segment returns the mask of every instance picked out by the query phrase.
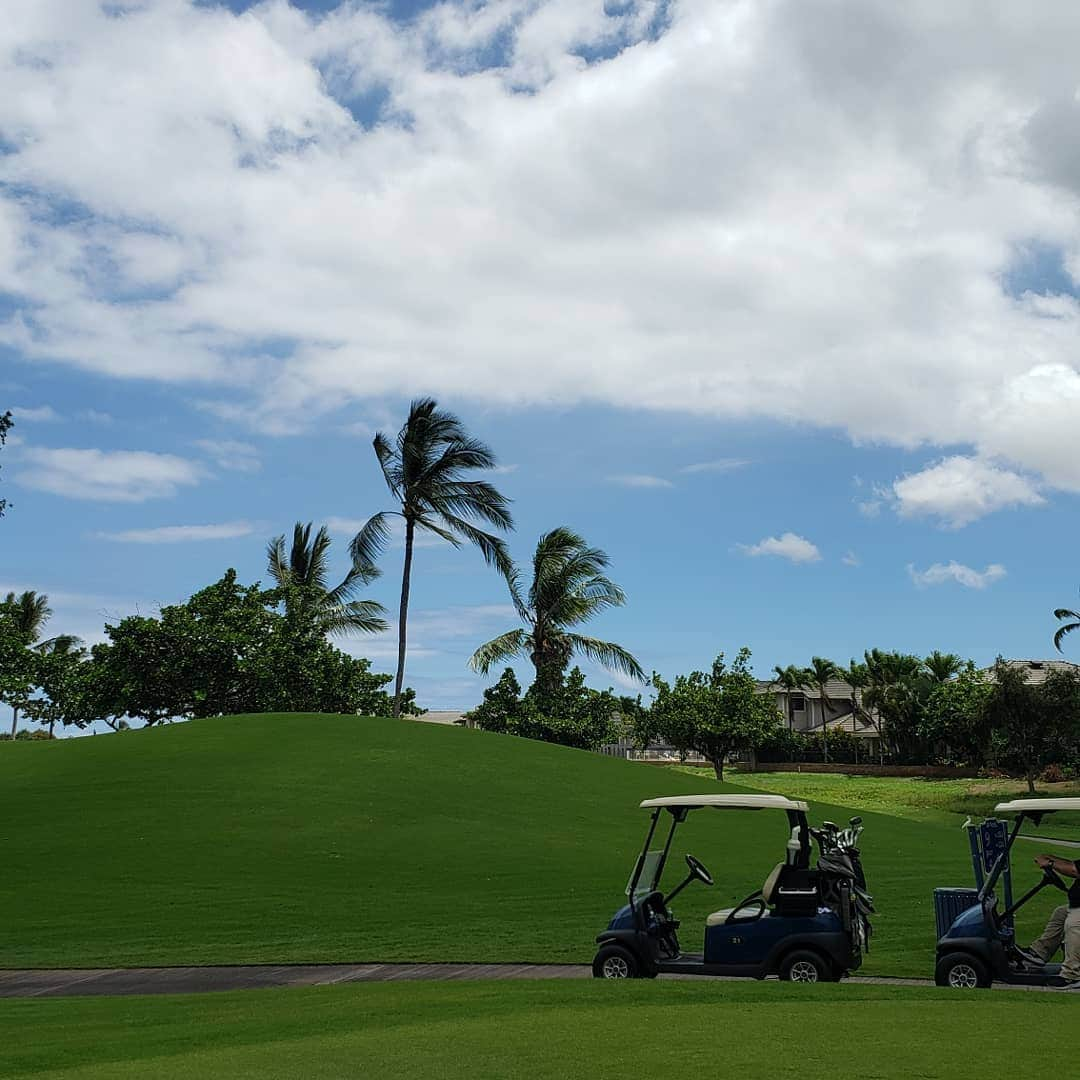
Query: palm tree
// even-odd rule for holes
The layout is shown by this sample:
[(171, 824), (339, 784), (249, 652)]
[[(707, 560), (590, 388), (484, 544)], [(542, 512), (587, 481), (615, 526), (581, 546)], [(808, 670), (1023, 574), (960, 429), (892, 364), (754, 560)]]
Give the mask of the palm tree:
[(1054, 617), (1060, 621), (1065, 620), (1072, 620), (1059, 627), (1054, 636), (1053, 640), (1056, 650), (1061, 651), (1061, 643), (1064, 637), (1076, 630), (1080, 630), (1080, 611), (1064, 608), (1054, 610)]
[(817, 690), (820, 696), (822, 708), (822, 733), (824, 761), (828, 764), (828, 715), (832, 708), (832, 702), (828, 695), (827, 686), (829, 680), (841, 677), (841, 670), (835, 662), (819, 657), (813, 657), (810, 666), (802, 671), (802, 685)]
[[(11, 616), (15, 631), (31, 644), (38, 643), (45, 625), (53, 613), (48, 603), (48, 596), (29, 590), (17, 595), (13, 592), (8, 592), (2, 606)], [(11, 736), (15, 739), (20, 708), (12, 705), (13, 714)]]
[(785, 667), (774, 665), (774, 677), (771, 681), (772, 685), (781, 688), (785, 693), (785, 699), (787, 703), (787, 718), (790, 731), (793, 726), (793, 714), (791, 702), (791, 695), (795, 692), (804, 689), (805, 684), (802, 671), (795, 665), (790, 664)]
[(944, 654), (937, 650), (924, 659), (923, 663), (926, 670), (936, 683), (945, 683), (959, 673), (963, 666), (962, 658), (954, 654)]
[(645, 682), (645, 674), (634, 656), (621, 646), (573, 632), (570, 628), (582, 624), (607, 608), (622, 606), (625, 602), (624, 591), (604, 574), (610, 560), (603, 550), (589, 547), (581, 536), (561, 526), (541, 536), (533, 556), (532, 576), (527, 595), (522, 596), (518, 570), (507, 577), (512, 600), (525, 627), (508, 631), (479, 647), (468, 662), (471, 668), (485, 675), (493, 665), (517, 656), (528, 656), (534, 667), (536, 692), (548, 697), (557, 690), (572, 655), (577, 652), (606, 667)]
[(458, 417), (437, 407), (435, 400), (425, 398), (412, 401), (408, 417), (393, 443), (380, 432), (374, 436), (373, 447), (387, 485), (399, 508), (373, 514), (349, 545), (354, 564), (371, 567), (391, 536), (390, 517), (399, 516), (404, 520), (404, 561), (398, 623), (398, 655), (394, 699), (394, 716), (399, 716), (407, 646), (407, 621), (414, 542), (418, 530), (435, 534), (458, 548), (467, 542), (478, 547), (489, 565), (493, 565), (509, 580), (513, 567), (502, 539), (482, 530), (475, 522), (486, 522), (503, 531), (514, 527), (507, 500), (489, 481), (464, 479), (471, 471), (493, 469), (496, 458), (486, 445), (470, 437)]
[(322, 525), (312, 540), (312, 525), (297, 522), (294, 527), (292, 546), (287, 552), (284, 535), (273, 538), (267, 545), (268, 570), (277, 585), (286, 590), (286, 606), (297, 603), (310, 610), (320, 630), (325, 634), (373, 633), (385, 631), (389, 626), (384, 618), (385, 608), (376, 601), (354, 599), (357, 592), (380, 574), (375, 566), (354, 563), (342, 581), (332, 589), (328, 585), (328, 556), (331, 540), (326, 527)]
[(879, 719), (869, 703), (874, 680), (869, 663), (859, 662), (852, 658), (849, 666), (841, 671), (841, 678), (850, 685), (850, 701), (852, 709), (854, 731), (855, 720), (862, 719), (870, 723), (877, 732), (879, 744), (879, 762), (884, 764), (884, 739)]

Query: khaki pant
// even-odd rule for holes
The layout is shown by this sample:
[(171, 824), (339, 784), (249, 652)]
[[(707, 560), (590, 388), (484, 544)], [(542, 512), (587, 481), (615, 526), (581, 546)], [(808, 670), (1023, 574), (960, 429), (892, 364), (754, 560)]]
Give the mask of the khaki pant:
[(1080, 908), (1071, 909), (1066, 906), (1059, 906), (1053, 912), (1041, 937), (1029, 947), (1045, 962), (1054, 956), (1060, 946), (1064, 943), (1065, 959), (1061, 969), (1061, 976), (1070, 981), (1080, 980)]

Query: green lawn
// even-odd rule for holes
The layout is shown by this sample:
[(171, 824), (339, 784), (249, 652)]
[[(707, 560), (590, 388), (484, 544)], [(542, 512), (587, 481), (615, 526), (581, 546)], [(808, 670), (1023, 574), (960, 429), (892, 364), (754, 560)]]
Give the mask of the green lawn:
[[(715, 781), (544, 744), (455, 728), (381, 719), (285, 715), (221, 718), (137, 732), (75, 740), (0, 744), (0, 967), (327, 961), (587, 961), (596, 935), (616, 907), (644, 829), (643, 796), (715, 789)], [(863, 846), (869, 879), (881, 912), (866, 971), (927, 977), (933, 965), (932, 887), (970, 879), (965, 841), (956, 827), (869, 812)], [(703, 916), (757, 889), (783, 849), (787, 825), (782, 815), (699, 811), (681, 833), (675, 853), (693, 851), (714, 872), (716, 888), (690, 887), (676, 902), (686, 948), (700, 948)], [(821, 805), (814, 816), (843, 818), (842, 807)], [(1032, 928), (1050, 907), (1049, 899), (1029, 915)]]
[[(855, 811), (872, 810), (913, 820), (960, 826), (967, 816), (990, 816), (996, 803), (1010, 799), (1029, 797), (1026, 784), (1021, 780), (953, 779), (931, 779), (804, 773), (751, 773), (733, 772), (730, 779), (748, 788), (837, 804)], [(1057, 814), (1037, 827), (1037, 833), (1069, 840), (1080, 839), (1080, 814)], [(1042, 796), (1075, 796), (1080, 793), (1080, 782), (1048, 785), (1039, 783), (1037, 795)], [(676, 766), (679, 771), (712, 775), (704, 770)], [(1036, 832), (1036, 827), (1027, 822), (1025, 832)]]
[(973, 992), (961, 999), (952, 991), (852, 985), (807, 987), (775, 983), (661, 982), (647, 983), (568, 982), (391, 984), (168, 997), (11, 1001), (0, 1010), (0, 1076), (123, 1080), (129, 1077), (332, 1078), (361, 1075), (390, 1080), (428, 1076), (443, 1080), (524, 1077), (536, 1080), (582, 1075), (597, 1079), (645, 1076), (772, 1076), (814, 1080), (843, 1073), (875, 1080), (916, 1077), (981, 1080), (988, 1075), (1029, 1075), (1040, 1042), (1066, 1031), (1077, 1006), (1067, 995)]

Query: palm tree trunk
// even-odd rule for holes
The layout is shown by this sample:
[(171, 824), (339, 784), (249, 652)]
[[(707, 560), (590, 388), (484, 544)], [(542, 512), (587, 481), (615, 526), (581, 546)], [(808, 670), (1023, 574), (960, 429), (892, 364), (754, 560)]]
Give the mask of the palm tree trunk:
[(400, 717), (401, 698), (404, 676), (407, 638), (407, 618), (415, 525), (412, 518), (406, 518), (405, 554), (399, 612), (398, 656), (393, 709), (394, 718)]
[(51, 740), (54, 736), (54, 726), (56, 721), (54, 716), (50, 718), (48, 733)]
[(11, 739), (14, 740), (16, 735), (19, 710), (17, 707), (13, 707), (12, 711), (13, 715), (11, 733)]

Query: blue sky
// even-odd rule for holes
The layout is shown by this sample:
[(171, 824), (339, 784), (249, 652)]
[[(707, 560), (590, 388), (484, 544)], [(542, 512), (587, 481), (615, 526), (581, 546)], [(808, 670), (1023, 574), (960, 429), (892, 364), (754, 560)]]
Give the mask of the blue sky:
[[(299, 519), (332, 524), (341, 562), (351, 528), (389, 503), (369, 445), (373, 429), (397, 430), (412, 395), (430, 394), (459, 413), (507, 467), (495, 480), (515, 502), (514, 556), (525, 561), (540, 532), (565, 523), (608, 552), (630, 602), (592, 627), (669, 676), (749, 644), (758, 674), (821, 654), (843, 662), (873, 646), (974, 657), (1050, 655), (1054, 607), (1076, 601), (1080, 477), (1077, 166), (1062, 150), (1080, 21), (1069, 5), (1046, 4), (1005, 24), (924, 22), (921, 13), (869, 2), (857, 34), (822, 1), (740, 16), (720, 5), (543, 3), (213, 6), (150, 0), (113, 6), (41, 4), (0, 42), (0, 277), (0, 407), (16, 411), (16, 438), (1, 452), (3, 492), (15, 505), (0, 527), (0, 587), (41, 589), (54, 597), (55, 627), (98, 639), (105, 619), (179, 600), (234, 566), (247, 581), (264, 576), (264, 542)], [(429, 546), (417, 553), (409, 680), (432, 708), (471, 706), (486, 683), (465, 669), (472, 648), (513, 624), (504, 589), (476, 552)], [(393, 549), (371, 594), (394, 606), (401, 552)], [(348, 645), (390, 671), (390, 638)], [(1029, 63), (1033, 41), (1045, 41), (1039, 71)], [(933, 34), (935, 49), (902, 48)]]

